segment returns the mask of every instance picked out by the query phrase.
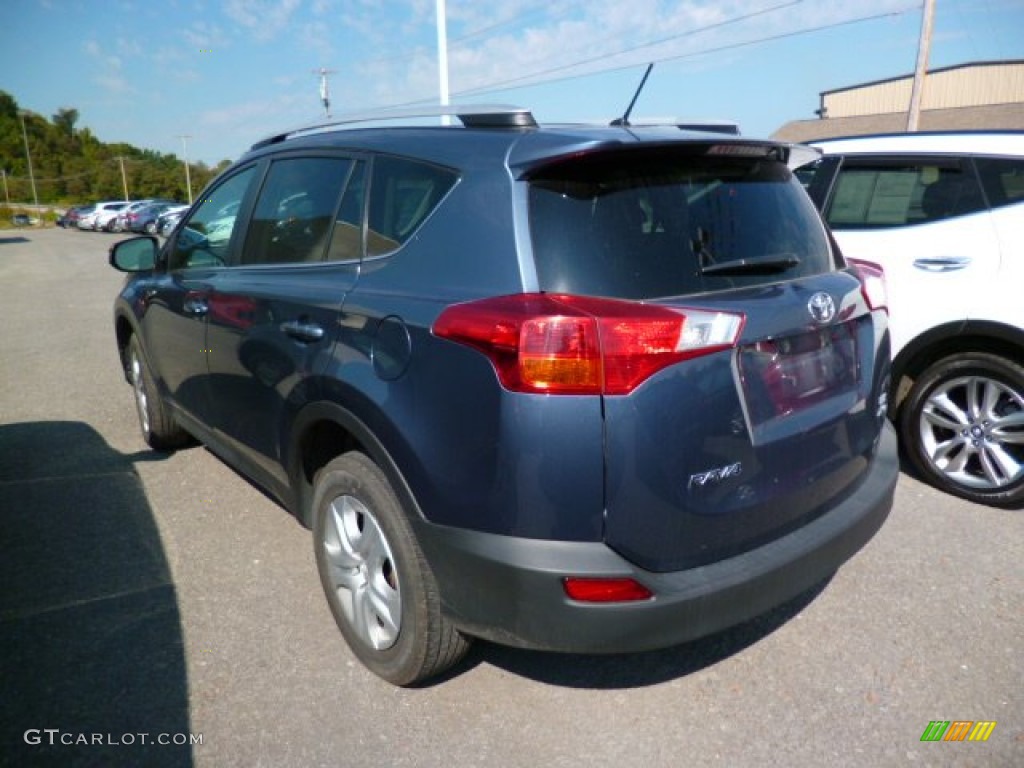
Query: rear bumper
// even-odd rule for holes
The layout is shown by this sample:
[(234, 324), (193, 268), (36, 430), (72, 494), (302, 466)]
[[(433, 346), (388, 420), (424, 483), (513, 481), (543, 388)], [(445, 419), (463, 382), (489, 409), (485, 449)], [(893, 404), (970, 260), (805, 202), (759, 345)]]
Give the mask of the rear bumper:
[[(447, 616), (465, 633), (516, 647), (580, 653), (621, 653), (667, 647), (701, 637), (761, 615), (828, 578), (871, 539), (889, 515), (898, 473), (896, 438), (891, 426), (886, 422), (874, 462), (862, 485), (837, 508), (796, 531), (740, 556), (684, 571), (659, 574), (642, 570), (599, 542), (565, 542), (515, 538), (420, 523), (417, 528), (421, 544), (434, 572)], [(601, 605), (576, 603), (565, 596), (561, 579), (567, 576), (630, 576), (652, 589), (656, 597), (645, 602)]]

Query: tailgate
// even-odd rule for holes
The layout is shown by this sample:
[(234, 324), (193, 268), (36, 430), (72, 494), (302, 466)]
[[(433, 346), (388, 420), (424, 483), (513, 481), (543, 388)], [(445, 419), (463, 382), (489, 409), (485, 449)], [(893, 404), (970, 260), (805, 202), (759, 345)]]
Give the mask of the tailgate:
[(873, 456), (882, 422), (880, 403), (889, 354), (883, 319), (870, 313), (854, 276), (838, 271), (791, 282), (716, 294), (695, 306), (692, 296), (679, 306), (744, 313), (747, 321), (737, 347), (680, 363), (658, 373), (629, 395), (605, 397), (606, 435), (606, 543), (640, 566), (657, 572), (690, 568), (755, 548), (822, 514), (855, 489)]

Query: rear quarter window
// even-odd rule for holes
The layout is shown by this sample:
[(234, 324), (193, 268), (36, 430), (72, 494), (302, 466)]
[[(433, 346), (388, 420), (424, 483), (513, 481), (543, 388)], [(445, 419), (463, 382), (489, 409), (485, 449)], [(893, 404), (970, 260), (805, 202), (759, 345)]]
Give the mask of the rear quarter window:
[[(530, 180), (529, 209), (531, 236), (540, 286), (545, 291), (637, 299), (684, 295), (776, 282), (832, 270), (832, 256), (821, 220), (800, 184), (782, 162), (766, 157), (727, 157), (661, 150), (608, 153), (563, 163), (535, 174)], [(738, 267), (746, 262), (760, 262), (765, 266)]]
[(1024, 158), (979, 158), (975, 160), (980, 177), (991, 206), (995, 208), (1024, 202)]
[(381, 255), (394, 251), (410, 239), (418, 228), (433, 211), (456, 182), (457, 174), (449, 169), (399, 157), (381, 156), (373, 161), (368, 219), (367, 256)]

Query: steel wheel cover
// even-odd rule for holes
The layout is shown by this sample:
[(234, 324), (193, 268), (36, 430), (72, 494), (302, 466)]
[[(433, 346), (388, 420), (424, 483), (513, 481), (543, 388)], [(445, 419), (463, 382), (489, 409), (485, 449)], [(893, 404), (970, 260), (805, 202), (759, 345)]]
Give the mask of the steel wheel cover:
[(326, 558), (328, 579), (348, 623), (360, 640), (375, 651), (386, 650), (396, 643), (401, 626), (401, 595), (397, 571), (388, 541), (378, 523), (367, 507), (358, 498), (344, 495), (336, 498), (328, 507), (322, 545)]
[(948, 380), (932, 391), (923, 406), (919, 422), (919, 435), (922, 451), (934, 467), (952, 482), (972, 489), (987, 490), (1002, 489), (1024, 478), (1024, 395), (998, 380), (983, 376), (965, 376)]
[(133, 351), (130, 356), (130, 375), (141, 426), (144, 433), (148, 435), (150, 431), (150, 424), (148, 412), (148, 399), (143, 379), (142, 364), (137, 354)]

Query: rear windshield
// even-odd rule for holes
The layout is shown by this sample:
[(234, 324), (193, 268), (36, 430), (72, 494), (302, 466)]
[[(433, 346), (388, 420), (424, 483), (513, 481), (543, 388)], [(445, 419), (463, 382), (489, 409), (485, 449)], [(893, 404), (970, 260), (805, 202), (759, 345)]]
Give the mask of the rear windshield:
[(632, 299), (666, 297), (759, 285), (831, 271), (832, 259), (825, 231), (809, 198), (783, 162), (764, 157), (734, 157), (660, 151), (604, 153), (548, 167), (531, 178), (529, 200), (531, 235), (541, 290)]

